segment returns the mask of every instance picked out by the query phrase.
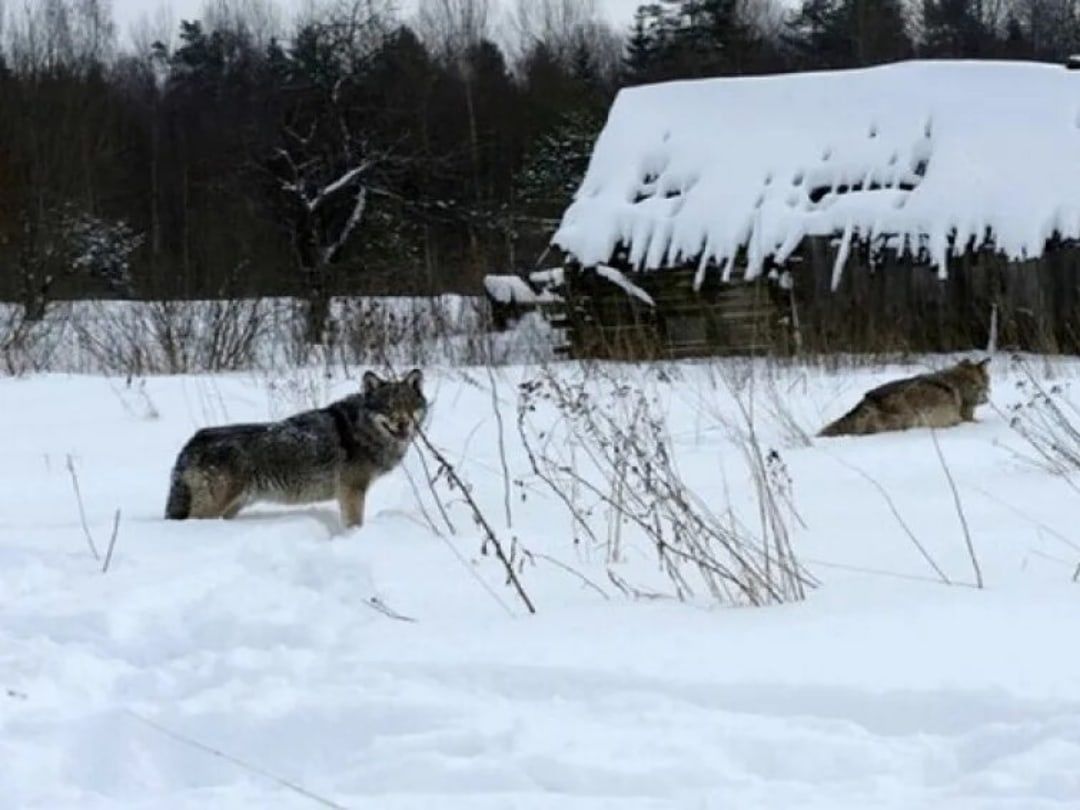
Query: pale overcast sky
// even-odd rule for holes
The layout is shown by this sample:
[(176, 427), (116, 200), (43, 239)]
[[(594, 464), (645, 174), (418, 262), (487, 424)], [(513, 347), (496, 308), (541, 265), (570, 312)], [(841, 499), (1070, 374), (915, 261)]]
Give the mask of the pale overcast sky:
[[(130, 26), (142, 17), (161, 18), (161, 11), (163, 7), (167, 10), (166, 16), (171, 18), (173, 22), (172, 28), (176, 29), (181, 19), (198, 18), (205, 4), (205, 0), (113, 0), (113, 11), (121, 43), (128, 44)], [(643, 0), (599, 0), (599, 4), (614, 24), (622, 26), (630, 24), (634, 11)], [(305, 0), (277, 0), (277, 4), (286, 14), (290, 14), (302, 5)], [(418, 0), (397, 0), (403, 16), (410, 16)], [(497, 2), (508, 2), (508, 0), (494, 0)]]

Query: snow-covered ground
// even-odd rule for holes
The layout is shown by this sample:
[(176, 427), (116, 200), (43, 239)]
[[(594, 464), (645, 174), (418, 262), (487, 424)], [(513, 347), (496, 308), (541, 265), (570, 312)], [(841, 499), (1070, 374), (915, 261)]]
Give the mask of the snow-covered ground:
[[(929, 431), (800, 442), (791, 420), (811, 433), (854, 403), (865, 388), (913, 368), (897, 367), (831, 372), (803, 366), (756, 372), (755, 427), (764, 448), (780, 451), (803, 525), (791, 521), (794, 550), (821, 584), (802, 602), (759, 608), (718, 606), (706, 598), (669, 599), (650, 544), (627, 528), (618, 560), (576, 531), (566, 509), (534, 479), (516, 430), (518, 385), (541, 374), (536, 368), (428, 369), (431, 439), (447, 454), (507, 546), (516, 538), (522, 579), (539, 612), (528, 617), (459, 498), (439, 483), (456, 535), (442, 527), (419, 452), (372, 490), (364, 527), (342, 533), (335, 505), (252, 509), (233, 521), (167, 522), (161, 519), (170, 466), (181, 443), (200, 425), (276, 417), (352, 390), (363, 369), (327, 381), (319, 372), (117, 379), (54, 375), (0, 381), (0, 807), (9, 808), (672, 808), (1056, 808), (1080, 806), (1080, 584), (1072, 582), (1080, 558), (1079, 493), (1069, 481), (1024, 460), (1029, 453), (1009, 424), (1009, 406), (1029, 399), (1007, 357), (994, 358), (993, 406), (979, 409), (980, 422), (937, 433), (987, 586), (978, 591), (954, 499)], [(741, 451), (721, 421), (737, 409), (730, 387), (746, 375), (730, 363), (602, 369), (658, 399), (684, 479), (714, 511), (753, 512), (753, 490)], [(122, 514), (108, 573), (87, 549), (67, 460), (70, 455), (95, 543), (104, 552), (117, 508)], [(1062, 362), (1049, 370), (1066, 398), (1080, 365)], [(630, 600), (613, 586), (607, 572), (659, 595)], [(906, 531), (955, 584), (943, 585)], [(557, 431), (555, 415), (542, 406), (530, 418)], [(591, 517), (599, 537), (608, 536), (607, 512)], [(552, 372), (572, 380), (581, 369), (566, 364)], [(512, 482), (508, 529), (504, 463)]]

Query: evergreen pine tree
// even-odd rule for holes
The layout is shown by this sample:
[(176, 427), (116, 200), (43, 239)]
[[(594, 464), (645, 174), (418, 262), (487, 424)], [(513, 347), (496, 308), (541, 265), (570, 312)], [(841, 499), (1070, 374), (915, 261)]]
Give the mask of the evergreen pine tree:
[(994, 48), (995, 36), (979, 16), (980, 3), (976, 0), (923, 0), (923, 37), (922, 52), (927, 56), (941, 58), (982, 58), (990, 54)]
[(557, 214), (566, 207), (583, 179), (595, 141), (603, 125), (603, 115), (593, 110), (583, 109), (564, 113), (550, 129), (537, 138), (526, 154), (517, 189), (518, 197), (541, 213)]
[(837, 68), (875, 64), (905, 58), (912, 54), (912, 46), (906, 32), (906, 20), (901, 0), (803, 0), (802, 6), (791, 21), (788, 42), (795, 51), (799, 65), (804, 68)]
[(640, 5), (635, 12), (634, 19), (627, 42), (623, 73), (626, 81), (631, 84), (648, 82), (654, 78), (660, 55), (660, 43), (658, 33), (663, 15), (659, 4)]

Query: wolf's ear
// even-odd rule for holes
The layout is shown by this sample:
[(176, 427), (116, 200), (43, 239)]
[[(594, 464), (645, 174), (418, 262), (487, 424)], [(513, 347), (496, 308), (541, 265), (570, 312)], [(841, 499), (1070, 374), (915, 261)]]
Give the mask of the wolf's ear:
[(366, 371), (363, 377), (362, 384), (362, 392), (365, 394), (371, 394), (384, 384), (384, 381), (372, 371)]
[(421, 390), (423, 376), (421, 370), (416, 367), (405, 376), (405, 382), (415, 388), (419, 393)]

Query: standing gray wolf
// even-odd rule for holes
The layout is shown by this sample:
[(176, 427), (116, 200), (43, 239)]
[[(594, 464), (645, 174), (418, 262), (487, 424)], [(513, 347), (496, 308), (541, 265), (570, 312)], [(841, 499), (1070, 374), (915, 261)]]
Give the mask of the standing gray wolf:
[(170, 519), (234, 517), (242, 507), (256, 501), (300, 504), (337, 498), (345, 526), (356, 526), (362, 523), (366, 492), (375, 478), (389, 472), (401, 462), (427, 411), (420, 370), (414, 369), (401, 380), (384, 381), (370, 371), (363, 376), (362, 391), (319, 409), (303, 412), (278, 422), (230, 425), (199, 430), (182, 449), (173, 468), (165, 516)]
[(974, 408), (987, 402), (990, 383), (987, 358), (977, 363), (966, 359), (948, 368), (887, 383), (868, 392), (851, 411), (822, 429), (818, 436), (858, 435), (920, 427), (943, 428), (974, 420)]

